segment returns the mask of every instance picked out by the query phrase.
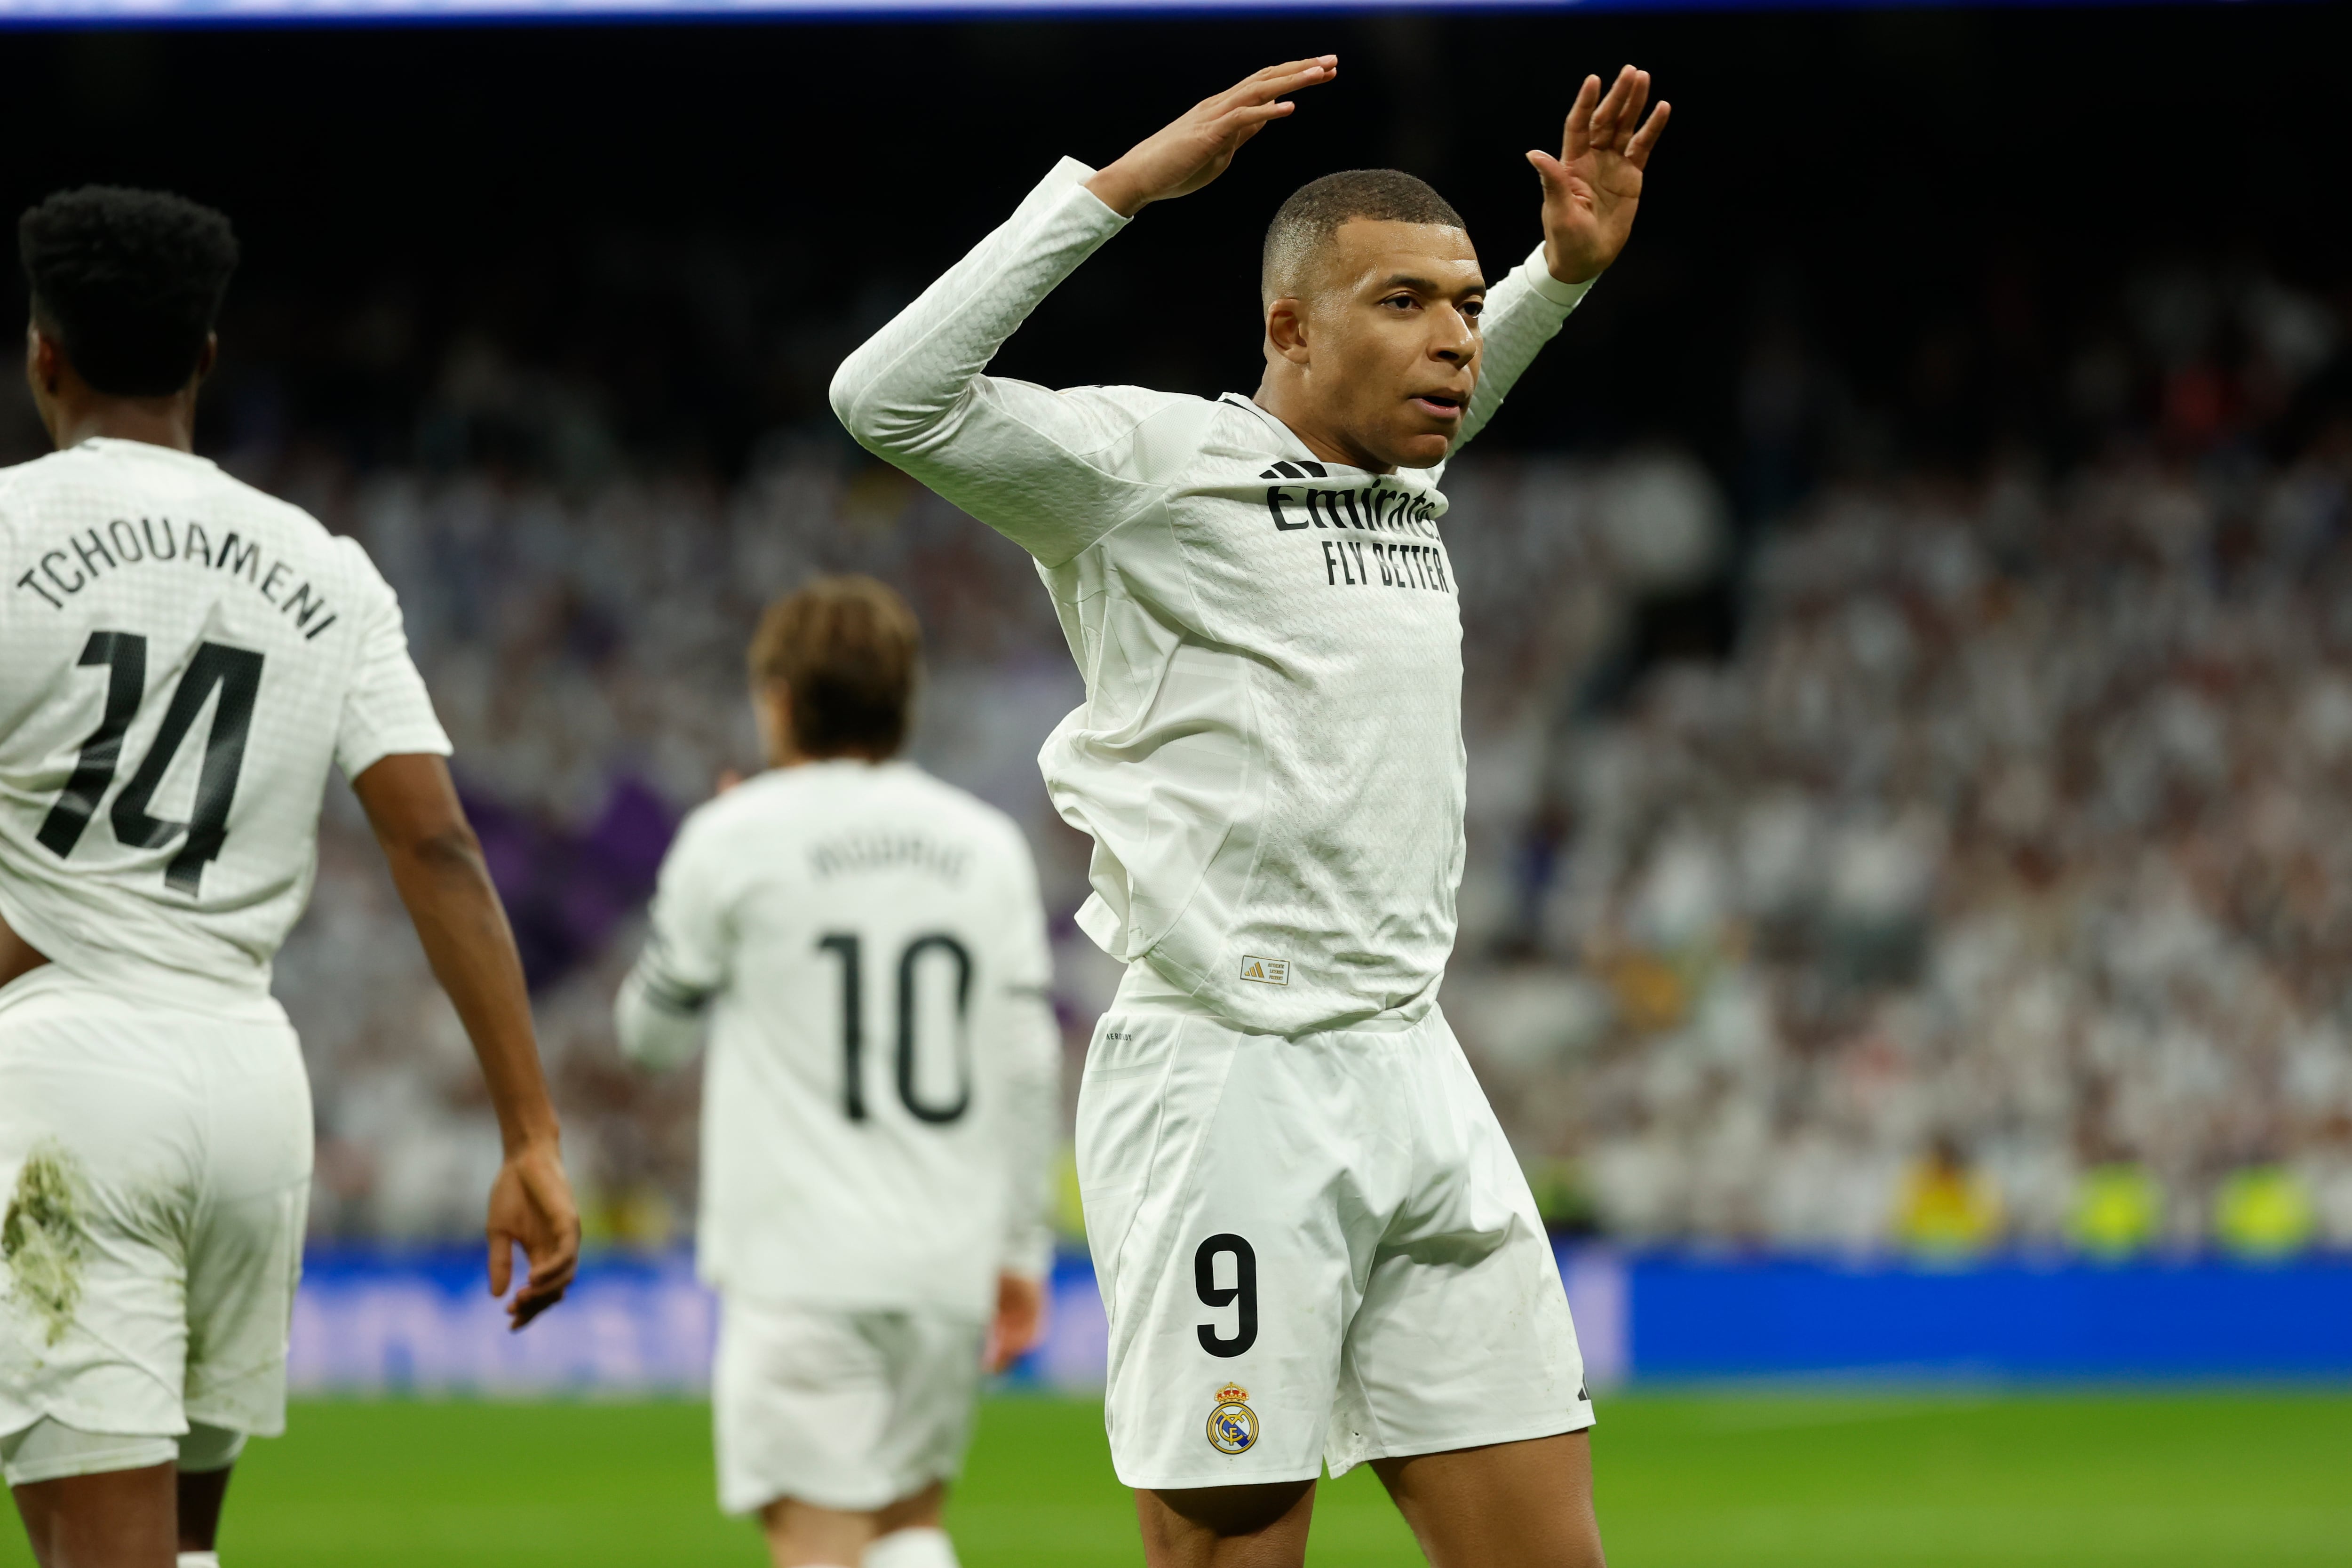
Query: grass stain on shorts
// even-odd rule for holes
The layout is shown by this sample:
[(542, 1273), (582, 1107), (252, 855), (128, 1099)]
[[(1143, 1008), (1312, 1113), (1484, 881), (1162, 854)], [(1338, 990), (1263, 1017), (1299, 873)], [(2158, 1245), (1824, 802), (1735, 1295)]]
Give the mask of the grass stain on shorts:
[(36, 1146), (23, 1167), (0, 1224), (0, 1255), (15, 1280), (11, 1295), (47, 1324), (47, 1342), (53, 1347), (64, 1339), (82, 1295), (86, 1238), (80, 1216), (80, 1185), (71, 1155), (52, 1139)]

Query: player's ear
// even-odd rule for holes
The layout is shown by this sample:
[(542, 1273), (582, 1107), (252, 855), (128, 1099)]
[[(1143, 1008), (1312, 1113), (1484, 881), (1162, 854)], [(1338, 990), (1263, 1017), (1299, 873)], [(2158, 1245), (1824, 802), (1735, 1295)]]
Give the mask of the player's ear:
[(26, 375), (35, 389), (53, 395), (56, 392), (59, 357), (56, 344), (42, 332), (36, 322), (28, 321), (26, 337)]
[(197, 361), (192, 382), (192, 386), (201, 386), (212, 373), (217, 363), (218, 340), (216, 332), (208, 332)]
[(1275, 353), (1295, 363), (1306, 364), (1309, 358), (1304, 301), (1295, 297), (1286, 296), (1273, 300), (1267, 307), (1266, 331), (1267, 342)]

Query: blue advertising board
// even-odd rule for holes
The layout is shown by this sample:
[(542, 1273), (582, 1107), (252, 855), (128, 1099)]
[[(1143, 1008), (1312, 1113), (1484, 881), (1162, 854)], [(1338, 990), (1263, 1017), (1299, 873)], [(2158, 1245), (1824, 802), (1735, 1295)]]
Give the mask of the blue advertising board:
[(2077, 1262), (1995, 1261), (1947, 1269), (1897, 1263), (1768, 1258), (1739, 1260), (1650, 1255), (1629, 1263), (1629, 1364), (1642, 1379), (1707, 1379), (1765, 1376), (1856, 1376), (1906, 1380), (2352, 1379), (2352, 1259), (2259, 1266), (2210, 1260), (2150, 1261), (2105, 1267)]
[[(2206, 1260), (2114, 1266), (2003, 1260), (1949, 1269), (1882, 1259), (1717, 1258), (1572, 1246), (1561, 1249), (1562, 1272), (1590, 1373), (1597, 1384), (1790, 1378), (1913, 1383), (1948, 1381), (2352, 1380), (2352, 1258), (2316, 1258), (2267, 1268)], [(695, 1393), (706, 1387), (718, 1313), (683, 1252), (592, 1258), (570, 1300), (521, 1335), (508, 1332), (476, 1249), (406, 1252), (328, 1247), (312, 1249), (294, 1316), (290, 1374), (298, 1391), (500, 1394)], [(1100, 1387), (1108, 1334), (1091, 1270), (1082, 1255), (1056, 1263), (1049, 1336), (1014, 1381), (1075, 1392)]]

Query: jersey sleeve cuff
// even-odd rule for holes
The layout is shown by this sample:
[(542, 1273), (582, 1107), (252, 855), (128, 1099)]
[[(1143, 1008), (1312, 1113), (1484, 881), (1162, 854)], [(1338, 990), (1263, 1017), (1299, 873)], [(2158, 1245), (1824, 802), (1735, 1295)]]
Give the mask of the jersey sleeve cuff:
[(448, 758), (455, 751), (446, 733), (437, 728), (428, 731), (421, 729), (404, 733), (392, 733), (372, 737), (366, 742), (345, 749), (338, 752), (337, 763), (347, 781), (354, 781), (376, 763), (391, 755), (429, 754)]
[(1041, 1226), (1026, 1234), (1011, 1238), (1000, 1261), (1000, 1271), (1024, 1278), (1041, 1280), (1050, 1277), (1055, 1247), (1050, 1229)]
[(1550, 273), (1542, 245), (1538, 244), (1519, 269), (1521, 278), (1538, 296), (1567, 311), (1574, 310), (1597, 281), (1598, 278), (1573, 284), (1561, 282)]
[(1041, 183), (1041, 190), (1058, 193), (1062, 199), (1055, 205), (1070, 208), (1096, 220), (1105, 236), (1123, 228), (1131, 219), (1112, 210), (1085, 184), (1098, 172), (1077, 159), (1064, 156)]

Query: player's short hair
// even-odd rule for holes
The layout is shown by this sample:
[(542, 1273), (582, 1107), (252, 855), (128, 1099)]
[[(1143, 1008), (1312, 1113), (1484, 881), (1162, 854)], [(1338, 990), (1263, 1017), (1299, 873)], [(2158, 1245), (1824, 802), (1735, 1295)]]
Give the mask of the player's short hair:
[(195, 374), (240, 252), (228, 218), (212, 208), (164, 192), (93, 185), (55, 194), (22, 213), (18, 226), (20, 258), (29, 288), (32, 320), (94, 390), (113, 396), (158, 396), (178, 392)]
[(1352, 220), (1390, 221), (1466, 228), (1460, 216), (1430, 184), (1415, 176), (1391, 168), (1342, 171), (1320, 177), (1299, 188), (1281, 205), (1266, 230), (1262, 250), (1262, 295), (1266, 301), (1296, 293), (1313, 259), (1343, 224)]
[(812, 758), (861, 753), (879, 758), (895, 754), (905, 742), (919, 666), (921, 629), (911, 609), (894, 590), (869, 576), (845, 575), (820, 578), (769, 605), (749, 648), (749, 670), (755, 689), (781, 682), (789, 690), (792, 738), (796, 750)]

